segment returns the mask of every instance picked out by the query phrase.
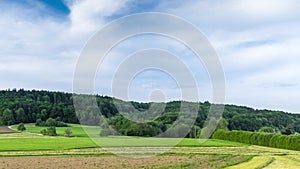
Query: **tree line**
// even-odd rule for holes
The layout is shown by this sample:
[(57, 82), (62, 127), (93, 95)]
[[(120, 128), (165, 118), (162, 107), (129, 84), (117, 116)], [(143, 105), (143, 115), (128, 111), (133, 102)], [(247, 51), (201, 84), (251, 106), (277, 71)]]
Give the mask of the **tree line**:
[[(122, 107), (123, 112), (119, 112), (114, 103), (114, 99), (110, 97), (106, 96), (95, 95), (100, 112), (94, 107), (84, 107), (76, 112), (73, 105), (74, 96), (81, 96), (70, 93), (32, 90), (16, 89), (10, 90), (0, 90), (0, 125), (10, 125), (22, 123), (36, 123), (37, 121), (43, 124), (50, 118), (54, 119), (58, 122), (69, 123), (80, 123), (86, 125), (100, 125), (101, 115), (105, 118), (110, 128), (115, 130), (124, 135), (153, 136), (165, 131), (176, 122), (180, 111), (181, 101), (173, 101), (166, 103), (165, 107), (162, 113), (152, 118), (155, 120), (145, 123), (137, 123), (124, 117), (123, 115), (133, 115), (137, 117), (144, 116), (143, 112), (147, 111), (150, 107), (150, 103), (129, 102), (118, 100), (118, 104)], [(293, 132), (300, 132), (300, 115), (288, 113), (280, 111), (260, 110), (242, 106), (229, 105), (225, 105), (223, 116), (221, 123), (218, 127), (219, 129), (232, 130), (259, 131), (261, 128), (268, 127), (279, 133), (289, 130)], [(211, 105), (209, 102), (190, 103), (191, 104), (197, 104), (199, 109), (193, 126), (187, 137), (195, 137), (196, 133), (203, 127)], [(178, 133), (174, 132), (173, 138), (180, 135), (180, 131), (185, 129), (186, 126), (178, 124)], [(85, 99), (80, 102), (84, 105)], [(151, 112), (155, 115), (155, 112)]]

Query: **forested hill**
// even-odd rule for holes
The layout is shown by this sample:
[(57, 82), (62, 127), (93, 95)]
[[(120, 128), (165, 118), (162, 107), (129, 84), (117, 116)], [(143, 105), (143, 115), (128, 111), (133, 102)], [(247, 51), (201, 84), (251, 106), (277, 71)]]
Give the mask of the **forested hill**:
[[(98, 114), (81, 111), (77, 117), (73, 106), (72, 94), (70, 93), (43, 91), (35, 91), (37, 90), (28, 91), (21, 89), (19, 90), (4, 90), (0, 91), (0, 125), (9, 125), (21, 123), (35, 123), (38, 118), (44, 121), (51, 117), (58, 121), (62, 121), (68, 123), (78, 123), (78, 118), (83, 119), (87, 125), (98, 125), (100, 118)], [(227, 128), (230, 130), (238, 130), (257, 131), (263, 127), (271, 127), (277, 131), (284, 131), (288, 129), (294, 132), (300, 132), (300, 114), (292, 114), (279, 111), (261, 110), (257, 110), (246, 107), (231, 105), (226, 105), (224, 110), (223, 119), (219, 125), (219, 128)], [(103, 115), (110, 120), (110, 125), (112, 125), (121, 132), (130, 135), (128, 128), (136, 128), (140, 125), (147, 125), (153, 128), (154, 132), (165, 131), (176, 119), (181, 106), (179, 101), (168, 102), (164, 112), (159, 118), (149, 124), (137, 124), (122, 117), (118, 112), (114, 105), (111, 97), (103, 96), (97, 96), (97, 102)], [(205, 102), (203, 103), (199, 103), (199, 111), (194, 128), (202, 128), (203, 125), (210, 107), (210, 102)], [(131, 102), (134, 107), (140, 110), (145, 110), (149, 108), (149, 103), (143, 103)], [(136, 135), (135, 133), (131, 133), (131, 135)]]

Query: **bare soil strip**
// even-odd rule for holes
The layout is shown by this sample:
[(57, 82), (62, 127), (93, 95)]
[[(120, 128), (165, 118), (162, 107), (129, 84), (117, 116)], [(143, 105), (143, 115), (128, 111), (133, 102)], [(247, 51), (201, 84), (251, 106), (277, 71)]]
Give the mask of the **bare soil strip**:
[[(280, 156), (289, 155), (295, 159), (299, 159), (300, 155), (300, 151), (295, 151), (280, 149), (269, 148), (265, 147), (253, 146), (248, 147), (174, 147), (169, 150), (169, 147), (135, 147), (111, 148), (113, 153), (119, 151), (119, 153), (125, 155), (129, 155), (129, 152), (134, 152), (133, 156), (134, 155), (150, 155), (157, 154), (157, 152), (167, 151), (166, 154), (170, 154), (174, 155), (178, 154), (183, 155), (212, 155), (216, 154), (221, 155), (223, 154), (228, 155), (244, 155), (267, 156)], [(55, 150), (43, 151), (45, 150), (37, 151), (1, 151), (0, 156), (6, 156), (4, 157), (13, 156), (48, 156), (71, 155), (92, 155), (96, 156), (103, 155), (111, 155), (110, 151), (100, 148), (89, 148), (85, 149), (81, 149), (59, 150)]]
[[(1, 168), (8, 168), (6, 169), (14, 168), (14, 169), (18, 168), (33, 169), (37, 168), (41, 169), (46, 168), (50, 169), (53, 168), (69, 168), (78, 169), (111, 168), (115, 169), (124, 168), (185, 168), (183, 167), (192, 168), (205, 168), (209, 169), (218, 168), (215, 166), (221, 166), (225, 164), (224, 160), (217, 160), (211, 161), (217, 156), (210, 155), (188, 156), (181, 156), (175, 155), (173, 156), (156, 156), (149, 158), (144, 158), (138, 159), (113, 156), (89, 157), (84, 157), (80, 156), (76, 157), (51, 157), (45, 156), (41, 157), (10, 157), (0, 158), (0, 164)], [(238, 161), (243, 160), (244, 157), (239, 157), (229, 157), (230, 159), (225, 160), (231, 160)]]
[(17, 131), (11, 129), (6, 126), (0, 126), (0, 134), (5, 133), (16, 133)]

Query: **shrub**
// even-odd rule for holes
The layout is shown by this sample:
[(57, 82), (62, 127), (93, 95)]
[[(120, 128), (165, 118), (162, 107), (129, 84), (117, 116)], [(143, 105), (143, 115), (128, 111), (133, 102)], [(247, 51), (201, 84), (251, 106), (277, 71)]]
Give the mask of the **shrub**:
[(52, 118), (48, 118), (46, 121), (46, 126), (51, 127), (52, 126), (56, 126), (56, 120)]
[(47, 135), (47, 131), (48, 130), (44, 129), (40, 131), (42, 135)]
[(58, 127), (67, 127), (69, 126), (65, 123), (61, 121), (58, 121), (52, 118), (49, 118), (45, 121), (40, 120), (42, 119), (37, 119), (35, 125), (38, 126), (45, 126), (49, 127), (53, 126)]
[(38, 126), (42, 126), (42, 122), (44, 122), (40, 119), (37, 119), (35, 125)]
[(67, 137), (71, 137), (72, 136), (72, 132), (71, 129), (67, 128), (66, 130), (65, 128), (64, 135)]
[(57, 129), (53, 126), (50, 127), (46, 129), (43, 129), (41, 132), (41, 134), (51, 136), (57, 136), (56, 130)]
[(52, 127), (47, 128), (47, 135), (50, 136), (57, 136), (56, 129), (54, 126), (50, 126)]
[(18, 131), (22, 131), (21, 132), (26, 130), (26, 128), (24, 124), (22, 123), (20, 123), (17, 128)]

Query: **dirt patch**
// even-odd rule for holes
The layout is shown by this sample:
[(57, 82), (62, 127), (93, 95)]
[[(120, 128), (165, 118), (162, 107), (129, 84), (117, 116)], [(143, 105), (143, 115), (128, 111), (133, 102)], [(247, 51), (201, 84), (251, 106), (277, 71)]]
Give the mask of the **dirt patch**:
[(47, 156), (33, 157), (4, 157), (0, 158), (0, 164), (1, 168), (49, 168), (72, 168), (77, 169), (87, 168), (91, 169), (96, 168), (159, 168), (180, 168), (184, 167), (197, 168), (216, 168), (217, 164), (212, 160), (218, 156), (208, 155), (186, 156), (175, 156), (156, 156), (148, 158), (129, 158), (112, 156), (90, 157), (51, 157)]
[(6, 126), (0, 126), (0, 134), (5, 133), (16, 133), (17, 131), (11, 129)]

